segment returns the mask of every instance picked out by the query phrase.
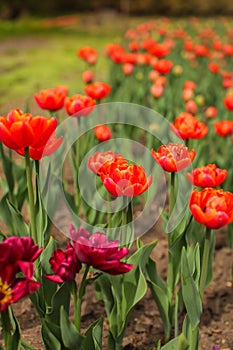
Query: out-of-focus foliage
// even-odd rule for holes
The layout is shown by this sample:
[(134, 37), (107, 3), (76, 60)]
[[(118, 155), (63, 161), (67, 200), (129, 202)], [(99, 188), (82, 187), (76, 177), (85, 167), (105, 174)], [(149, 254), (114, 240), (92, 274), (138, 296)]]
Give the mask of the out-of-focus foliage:
[(25, 13), (45, 15), (61, 14), (76, 11), (100, 11), (109, 9), (129, 14), (153, 14), (178, 16), (191, 15), (233, 15), (233, 4), (232, 0), (223, 0), (220, 2), (213, 0), (163, 0), (159, 1), (155, 0), (120, 0), (116, 1), (110, 0), (88, 0), (84, 1), (78, 0), (62, 0), (58, 1), (54, 0), (47, 1), (47, 0), (36, 1), (32, 0), (1, 0), (0, 5), (0, 18), (14, 19)]

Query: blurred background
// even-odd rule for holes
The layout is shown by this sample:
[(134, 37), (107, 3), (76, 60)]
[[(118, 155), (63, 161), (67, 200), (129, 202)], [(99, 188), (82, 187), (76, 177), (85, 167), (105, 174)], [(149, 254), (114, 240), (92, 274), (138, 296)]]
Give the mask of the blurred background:
[(223, 0), (219, 1), (213, 0), (163, 0), (159, 1), (155, 0), (120, 0), (116, 1), (110, 0), (58, 0), (44, 0), (40, 1), (28, 0), (0, 0), (0, 17), (3, 19), (14, 19), (26, 14), (49, 15), (56, 15), (74, 12), (93, 12), (107, 10), (126, 14), (139, 15), (154, 14), (170, 16), (181, 16), (190, 15), (201, 16), (224, 15), (233, 15), (233, 0)]

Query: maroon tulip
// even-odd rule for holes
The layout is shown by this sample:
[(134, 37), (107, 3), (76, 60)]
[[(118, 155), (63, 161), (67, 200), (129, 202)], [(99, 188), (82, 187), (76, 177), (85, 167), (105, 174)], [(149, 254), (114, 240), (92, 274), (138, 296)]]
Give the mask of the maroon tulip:
[[(42, 248), (38, 249), (38, 245), (35, 245), (31, 237), (10, 237), (0, 243), (0, 312), (5, 311), (9, 305), (16, 302), (23, 297), (35, 292), (40, 287), (40, 283), (33, 280), (34, 270), (34, 266), (33, 262), (41, 255)], [(21, 273), (25, 276), (18, 277), (18, 273)]]
[(45, 277), (50, 280), (57, 283), (62, 283), (66, 281), (72, 281), (75, 279), (75, 275), (79, 272), (81, 268), (81, 264), (76, 255), (74, 247), (72, 246), (68, 243), (65, 252), (60, 249), (56, 249), (53, 254), (49, 261), (52, 269), (55, 273), (56, 274), (46, 275)]
[(119, 241), (116, 240), (108, 241), (106, 236), (100, 232), (95, 232), (94, 234), (90, 234), (89, 232), (82, 228), (81, 228), (76, 232), (73, 226), (71, 224), (70, 231), (70, 235), (73, 241), (74, 247), (79, 260), (87, 265), (92, 266), (96, 269), (106, 272), (112, 275), (117, 275), (129, 272), (133, 267), (133, 265), (121, 262), (120, 260), (127, 255), (129, 250), (125, 247), (121, 248), (119, 246)]

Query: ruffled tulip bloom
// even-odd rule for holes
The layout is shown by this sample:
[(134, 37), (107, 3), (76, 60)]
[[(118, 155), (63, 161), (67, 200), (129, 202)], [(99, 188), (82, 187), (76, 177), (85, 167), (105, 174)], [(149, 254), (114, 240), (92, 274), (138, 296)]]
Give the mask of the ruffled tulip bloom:
[(164, 59), (157, 61), (153, 66), (153, 68), (161, 74), (166, 75), (166, 74), (170, 73), (171, 70), (173, 66), (173, 62), (171, 61), (165, 60)]
[(100, 100), (106, 97), (110, 94), (111, 90), (111, 86), (109, 84), (102, 82), (96, 82), (92, 84), (87, 84), (84, 89), (85, 93), (92, 98), (98, 100)]
[(218, 168), (215, 164), (208, 164), (208, 165), (200, 167), (201, 168), (196, 168), (191, 172), (193, 173), (187, 173), (187, 177), (188, 179), (193, 185), (198, 186), (203, 188), (208, 187), (214, 187), (218, 186), (224, 182), (227, 176), (227, 170)]
[(152, 174), (147, 178), (144, 168), (142, 166), (138, 166), (134, 164), (129, 165), (126, 161), (122, 161), (121, 159), (117, 159), (111, 162), (106, 162), (99, 170), (101, 180), (108, 191), (112, 195), (117, 197), (120, 196), (126, 196), (130, 197), (139, 195), (143, 193), (148, 189), (152, 182)]
[(94, 79), (94, 74), (92, 70), (87, 70), (82, 73), (82, 78), (83, 82), (85, 82), (87, 84), (92, 83), (92, 82)]
[(66, 97), (64, 102), (64, 106), (68, 114), (75, 117), (81, 117), (81, 116), (85, 117), (89, 115), (93, 110), (96, 104), (96, 101), (92, 98), (91, 97), (79, 94), (76, 94), (71, 97)]
[(25, 114), (18, 109), (9, 112), (8, 117), (0, 117), (0, 141), (6, 146), (14, 150), (18, 153), (23, 156), (25, 155), (25, 148), (29, 148), (29, 156), (33, 159), (38, 160), (42, 158), (42, 156), (48, 155), (56, 151), (62, 142), (63, 138), (56, 139), (55, 132), (57, 126), (57, 122), (56, 118), (48, 118), (41, 116), (32, 117), (32, 115), (28, 113)]
[(200, 139), (204, 137), (205, 137), (208, 132), (208, 128), (206, 124), (202, 122), (200, 122), (198, 118), (187, 112), (182, 112), (174, 121), (174, 126), (172, 123), (171, 126), (172, 130), (180, 137), (185, 140), (188, 139)]
[(228, 93), (223, 102), (225, 106), (229, 111), (233, 111), (233, 93)]
[(16, 302), (23, 297), (33, 293), (39, 289), (40, 285), (37, 281), (33, 280), (34, 270), (34, 266), (33, 262), (38, 258), (43, 248), (38, 248), (30, 237), (10, 237), (0, 243), (0, 312), (6, 311), (11, 304)]
[(220, 121), (215, 123), (214, 126), (214, 127), (216, 134), (222, 137), (226, 137), (231, 135), (233, 132), (233, 121), (227, 120), (222, 120)]
[(112, 133), (109, 127), (108, 126), (103, 124), (104, 125), (96, 125), (94, 129), (94, 133), (97, 140), (101, 142), (107, 141), (108, 140), (112, 137)]
[(122, 155), (118, 154), (116, 154), (112, 151), (107, 151), (103, 153), (97, 152), (92, 156), (91, 155), (88, 159), (88, 165), (89, 169), (95, 173), (96, 175), (100, 175), (99, 171), (103, 164), (104, 164), (107, 162), (112, 161), (117, 159), (121, 161), (122, 163), (126, 163), (127, 164), (126, 160), (124, 159)]
[(206, 188), (199, 192), (196, 190), (194, 190), (191, 195), (189, 204), (190, 210), (195, 220), (200, 223), (211, 229), (218, 229), (232, 222), (233, 220), (233, 194), (229, 192), (225, 192), (222, 190), (218, 190), (211, 188)]
[(65, 86), (58, 86), (54, 88), (50, 88), (42, 90), (41, 90), (39, 96), (38, 94), (34, 94), (34, 98), (37, 103), (40, 107), (40, 108), (45, 109), (51, 111), (56, 111), (62, 108), (64, 104), (65, 97), (67, 96), (68, 92), (68, 88)]
[(97, 51), (93, 48), (89, 46), (84, 46), (86, 47), (83, 47), (77, 51), (77, 55), (82, 59), (88, 63), (90, 65), (94, 65), (96, 63), (98, 56)]
[(157, 152), (152, 149), (151, 153), (154, 159), (165, 171), (170, 172), (177, 172), (182, 170), (190, 165), (194, 159), (196, 154), (195, 150), (193, 148), (190, 152), (187, 147), (182, 144), (178, 144), (168, 143), (170, 144), (160, 146)]
[(76, 254), (74, 247), (70, 244), (68, 242), (66, 250), (64, 251), (60, 249), (56, 249), (52, 255), (49, 261), (51, 268), (54, 272), (56, 274), (45, 275), (46, 278), (54, 282), (58, 283), (62, 283), (68, 281), (73, 281), (75, 278), (76, 274), (80, 271), (81, 267), (81, 263), (78, 258)]
[(70, 231), (70, 235), (73, 241), (74, 248), (77, 256), (80, 261), (85, 264), (93, 267), (98, 270), (108, 273), (112, 275), (117, 275), (126, 273), (132, 270), (133, 266), (134, 265), (121, 262), (120, 260), (126, 256), (129, 251), (127, 247), (119, 248), (119, 241), (116, 240), (108, 241), (106, 236), (100, 232), (96, 232), (92, 234), (85, 230), (86, 229), (81, 228), (76, 232), (73, 226), (71, 224)]

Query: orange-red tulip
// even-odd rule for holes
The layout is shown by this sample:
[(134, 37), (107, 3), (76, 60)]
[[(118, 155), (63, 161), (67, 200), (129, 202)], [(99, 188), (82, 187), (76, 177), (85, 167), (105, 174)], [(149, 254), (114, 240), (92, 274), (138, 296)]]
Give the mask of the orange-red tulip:
[(196, 153), (194, 149), (193, 148), (190, 152), (187, 147), (182, 144), (178, 144), (168, 143), (170, 144), (160, 146), (157, 152), (155, 152), (152, 148), (151, 153), (154, 159), (165, 171), (170, 172), (175, 172), (180, 171), (187, 167), (191, 164), (195, 157)]
[(88, 96), (77, 94), (76, 94), (71, 97), (66, 97), (64, 102), (64, 106), (68, 114), (75, 117), (79, 117), (83, 116), (85, 117), (89, 115), (93, 110), (96, 104), (95, 100)]
[(111, 91), (111, 87), (109, 84), (102, 82), (96, 82), (92, 84), (87, 84), (84, 89), (85, 93), (92, 98), (98, 100), (100, 100), (108, 96)]
[(233, 221), (233, 194), (229, 192), (225, 192), (222, 190), (218, 190), (211, 188), (206, 188), (199, 192), (196, 190), (194, 190), (191, 195), (189, 206), (192, 213), (196, 221), (212, 229), (218, 229), (228, 224)]
[(196, 168), (191, 172), (193, 173), (187, 173), (187, 177), (190, 182), (196, 186), (203, 187), (203, 188), (208, 187), (214, 187), (218, 186), (225, 181), (225, 180), (227, 176), (227, 170), (218, 168), (215, 164), (208, 164), (208, 165), (200, 167), (201, 168)]
[(200, 122), (198, 118), (193, 116), (190, 113), (186, 112), (182, 112), (174, 121), (174, 126), (172, 123), (171, 126), (172, 130), (179, 136), (184, 139), (199, 139), (205, 137), (208, 132), (208, 129), (207, 125), (202, 122)]
[(99, 140), (97, 141), (103, 142), (109, 140), (112, 136), (112, 134), (110, 128), (108, 126), (103, 124), (104, 125), (99, 125), (95, 126), (94, 131), (95, 137)]
[(0, 141), (8, 147), (14, 150), (21, 155), (25, 156), (25, 148), (29, 148), (29, 154), (32, 159), (39, 160), (43, 156), (48, 155), (55, 151), (60, 145), (62, 141), (62, 138), (57, 139), (55, 135), (55, 131), (57, 126), (57, 122), (56, 118), (48, 118), (41, 116), (32, 117), (32, 115), (28, 113), (25, 114), (18, 109), (10, 111), (7, 117), (0, 117)]
[(34, 94), (34, 98), (38, 105), (43, 109), (45, 109), (51, 111), (56, 111), (62, 108), (64, 104), (65, 97), (66, 97), (68, 92), (68, 88), (65, 86), (58, 86), (54, 88), (50, 88), (42, 90), (41, 90), (39, 96), (38, 94)]
[(233, 135), (233, 121), (229, 120), (222, 120), (220, 121), (215, 123), (214, 125), (215, 131), (219, 136), (226, 137), (231, 135), (232, 133)]
[(111, 195), (116, 196), (126, 196), (130, 197), (139, 195), (143, 193), (148, 189), (152, 182), (152, 178), (151, 174), (147, 179), (144, 168), (142, 166), (138, 166), (134, 164), (129, 164), (125, 161), (119, 160), (117, 159), (113, 161), (107, 162), (99, 169), (100, 177), (104, 185)]

